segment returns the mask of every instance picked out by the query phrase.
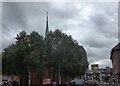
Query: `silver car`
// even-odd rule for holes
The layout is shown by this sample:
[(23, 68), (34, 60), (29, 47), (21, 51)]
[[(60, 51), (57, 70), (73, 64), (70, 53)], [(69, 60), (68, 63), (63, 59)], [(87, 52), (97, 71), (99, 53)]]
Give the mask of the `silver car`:
[(85, 86), (85, 81), (82, 79), (73, 79), (75, 80), (71, 80), (71, 86)]

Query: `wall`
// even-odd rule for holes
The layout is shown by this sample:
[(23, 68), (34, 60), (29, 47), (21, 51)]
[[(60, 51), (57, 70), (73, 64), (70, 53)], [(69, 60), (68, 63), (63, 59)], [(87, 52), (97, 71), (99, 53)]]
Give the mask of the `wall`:
[(113, 71), (115, 74), (120, 73), (120, 50), (118, 51), (113, 51), (112, 58), (113, 70)]

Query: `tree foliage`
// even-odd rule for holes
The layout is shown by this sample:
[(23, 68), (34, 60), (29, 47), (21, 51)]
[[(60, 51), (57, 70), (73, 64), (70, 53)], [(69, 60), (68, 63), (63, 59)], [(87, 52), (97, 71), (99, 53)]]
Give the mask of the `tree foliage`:
[(88, 65), (87, 64), (87, 57), (86, 52), (84, 48), (78, 44), (78, 42), (71, 37), (61, 31), (57, 29), (53, 33), (51, 30), (46, 38), (44, 38), (36, 32), (34, 30), (32, 33), (28, 34), (24, 31), (20, 32), (15, 39), (16, 39), (16, 41), (15, 43), (10, 45), (6, 48), (4, 50), (2, 53), (2, 57), (3, 65), (2, 63), (3, 69), (3, 74), (10, 74), (14, 73), (24, 75), (25, 73), (26, 75), (28, 71), (38, 71), (42, 74), (44, 73), (44, 69), (47, 68), (51, 74), (52, 73), (54, 75), (59, 73), (64, 76), (75, 76), (84, 74), (84, 73), (86, 70)]
[(48, 38), (50, 41), (51, 50), (50, 51), (50, 57), (48, 57), (52, 60), (51, 61), (49, 65), (51, 65), (51, 66), (54, 71), (55, 74), (55, 72), (57, 73), (59, 69), (61, 70), (61, 74), (65, 75), (74, 76), (85, 74), (83, 73), (86, 71), (87, 67), (87, 59), (86, 52), (82, 46), (78, 45), (78, 42), (76, 40), (72, 40), (74, 39), (70, 36), (66, 35), (66, 34), (61, 32), (61, 31), (57, 29), (58, 30), (53, 31), (55, 32), (50, 32)]
[(16, 74), (21, 75), (21, 77), (26, 76), (27, 76), (28, 79), (28, 73), (29, 71), (33, 72), (31, 71), (35, 71), (39, 68), (42, 69), (43, 67), (42, 63), (43, 63), (42, 59), (43, 53), (43, 37), (38, 34), (37, 32), (33, 32), (29, 35), (27, 35), (25, 31), (23, 31), (18, 34), (17, 33), (16, 41), (17, 39), (16, 43), (11, 45), (4, 49), (3, 53), (2, 51), (3, 59), (2, 57), (3, 65), (2, 63), (3, 69), (3, 74), (8, 74), (8, 75), (13, 73)]

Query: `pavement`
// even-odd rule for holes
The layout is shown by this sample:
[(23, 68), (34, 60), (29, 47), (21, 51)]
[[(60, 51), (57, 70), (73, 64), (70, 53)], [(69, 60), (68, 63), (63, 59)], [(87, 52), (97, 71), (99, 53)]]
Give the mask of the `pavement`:
[(97, 86), (120, 86), (120, 85), (116, 84), (100, 84)]

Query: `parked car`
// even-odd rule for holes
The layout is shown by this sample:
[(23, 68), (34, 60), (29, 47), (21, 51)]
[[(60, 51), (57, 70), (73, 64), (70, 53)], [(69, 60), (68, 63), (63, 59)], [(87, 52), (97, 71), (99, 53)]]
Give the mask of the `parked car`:
[(5, 82), (0, 86), (13, 86), (12, 83), (13, 82), (8, 81), (6, 82)]
[(85, 86), (85, 81), (83, 79), (79, 79), (75, 78), (75, 79), (70, 81), (71, 85), (70, 83), (70, 86)]
[(6, 81), (5, 83), (4, 81), (2, 85), (0, 85), (1, 86), (19, 86), (19, 85), (17, 81)]

